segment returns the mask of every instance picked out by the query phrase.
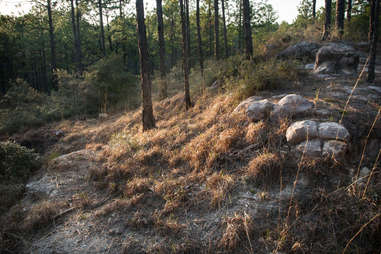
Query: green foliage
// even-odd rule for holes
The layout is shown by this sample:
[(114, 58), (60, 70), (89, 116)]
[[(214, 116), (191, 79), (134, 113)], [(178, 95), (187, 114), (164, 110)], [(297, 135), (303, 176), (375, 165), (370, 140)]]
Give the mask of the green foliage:
[(30, 176), (32, 172), (38, 169), (41, 165), (38, 155), (32, 150), (12, 142), (0, 142), (0, 183), (4, 184), (5, 183), (24, 183)]
[(123, 65), (123, 59), (118, 55), (112, 55), (98, 61), (98, 62), (89, 68), (89, 72), (85, 76), (85, 80), (87, 84), (93, 86), (98, 95), (98, 103), (100, 103), (102, 113), (103, 112), (107, 112), (109, 108), (112, 110), (119, 110), (135, 108), (139, 105), (139, 87), (136, 76), (128, 72)]
[(264, 62), (257, 63), (257, 64), (252, 61), (243, 61), (238, 69), (239, 74), (237, 78), (229, 80), (228, 87), (236, 92), (236, 96), (240, 99), (244, 99), (251, 96), (255, 95), (258, 91), (267, 90), (279, 89), (285, 84), (298, 79), (299, 75), (295, 62), (285, 61), (280, 61), (273, 59), (271, 59)]

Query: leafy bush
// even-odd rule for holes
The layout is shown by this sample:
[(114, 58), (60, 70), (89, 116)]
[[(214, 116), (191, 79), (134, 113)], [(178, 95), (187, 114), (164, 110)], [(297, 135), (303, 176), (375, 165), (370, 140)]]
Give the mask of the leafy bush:
[(41, 166), (38, 154), (37, 154), (32, 150), (12, 142), (0, 142), (0, 183), (22, 183), (26, 181), (30, 176), (33, 171), (37, 170)]

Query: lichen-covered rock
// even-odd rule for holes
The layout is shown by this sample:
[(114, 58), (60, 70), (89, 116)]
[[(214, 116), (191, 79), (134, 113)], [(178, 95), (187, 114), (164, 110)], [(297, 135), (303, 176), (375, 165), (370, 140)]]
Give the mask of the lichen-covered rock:
[(257, 101), (250, 104), (246, 110), (246, 114), (248, 118), (252, 121), (258, 121), (264, 119), (268, 116), (269, 116), (271, 111), (273, 108), (273, 103), (266, 99), (258, 101)]
[(352, 74), (357, 73), (357, 69), (359, 64), (359, 55), (353, 47), (340, 43), (332, 43), (328, 45), (320, 48), (316, 55), (316, 59), (315, 63), (314, 72), (320, 74)]
[(312, 139), (314, 140), (308, 140), (303, 142), (296, 146), (296, 148), (297, 152), (307, 157), (317, 158), (321, 157), (322, 150), (321, 145), (321, 140), (317, 139)]
[(294, 123), (287, 129), (286, 134), (286, 138), (288, 143), (292, 144), (296, 144), (306, 140), (309, 139), (309, 140), (314, 139), (319, 136), (318, 135), (318, 131), (317, 124), (315, 121), (307, 120), (303, 120), (305, 121), (299, 121)]
[(347, 150), (347, 145), (345, 142), (334, 140), (330, 140), (325, 142), (324, 141), (323, 149), (322, 153), (323, 157), (328, 157), (326, 156), (332, 157), (336, 159), (342, 158), (345, 154)]
[(233, 113), (244, 112), (246, 111), (249, 105), (253, 103), (263, 99), (262, 97), (257, 96), (254, 96), (250, 97), (241, 102), (234, 110)]
[(336, 140), (349, 141), (350, 135), (347, 129), (342, 125), (335, 122), (323, 122), (325, 123), (320, 123), (318, 128), (319, 136), (321, 139), (330, 140)]
[(312, 103), (303, 97), (299, 95), (293, 94), (289, 94), (283, 98), (274, 106), (273, 115), (275, 117), (291, 116), (311, 110), (313, 106), (313, 103)]
[(321, 46), (319, 44), (310, 42), (302, 41), (304, 42), (301, 42), (291, 46), (279, 53), (277, 57), (281, 59), (288, 59), (292, 58), (302, 60), (314, 60), (316, 55), (316, 54)]

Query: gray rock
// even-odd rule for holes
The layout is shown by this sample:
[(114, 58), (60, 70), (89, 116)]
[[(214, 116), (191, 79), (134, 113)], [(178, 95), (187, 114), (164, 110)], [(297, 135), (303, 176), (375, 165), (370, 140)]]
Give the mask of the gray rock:
[(316, 54), (321, 46), (320, 44), (309, 42), (304, 41), (299, 43), (298, 43), (289, 47), (281, 52), (277, 55), (277, 58), (283, 59), (287, 59), (292, 58), (302, 60), (314, 60), (316, 55)]
[(251, 104), (258, 101), (263, 99), (263, 97), (257, 96), (254, 96), (250, 97), (241, 102), (234, 110), (233, 113), (245, 112), (250, 104)]
[(316, 158), (322, 157), (321, 156), (322, 149), (321, 146), (321, 140), (317, 139), (315, 139), (311, 140), (305, 141), (296, 146), (296, 149), (298, 153), (302, 154), (307, 157)]
[(299, 121), (294, 123), (287, 129), (286, 134), (287, 142), (291, 144), (295, 144), (299, 143), (308, 139), (310, 139), (308, 140), (315, 139), (318, 135), (317, 123), (314, 121), (309, 120), (305, 120), (303, 121)]
[(273, 108), (273, 103), (266, 99), (258, 101), (257, 101), (250, 104), (247, 109), (246, 112), (246, 114), (251, 121), (258, 121), (264, 119), (268, 116), (269, 116), (271, 111)]
[(299, 95), (293, 94), (289, 94), (280, 100), (274, 107), (273, 116), (275, 117), (290, 116), (305, 112), (311, 110), (314, 104), (310, 102), (303, 97)]
[(369, 86), (368, 88), (380, 94), (381, 94), (381, 87), (375, 86)]
[(330, 140), (336, 140), (349, 141), (350, 135), (347, 129), (342, 125), (335, 122), (323, 122), (325, 123), (320, 123), (318, 129), (319, 136), (321, 139)]
[(331, 43), (328, 45), (320, 48), (318, 52), (317, 52), (314, 70), (315, 73), (324, 74), (333, 74), (331, 73), (340, 74), (353, 74), (357, 73), (357, 69), (359, 64), (359, 55), (353, 47), (340, 43)]
[(304, 69), (309, 70), (313, 70), (314, 68), (314, 64), (306, 64), (304, 67)]
[(334, 140), (330, 140), (325, 142), (324, 142), (322, 155), (325, 157), (330, 156), (328, 157), (332, 157), (338, 159), (342, 158), (347, 150), (347, 145), (345, 142)]

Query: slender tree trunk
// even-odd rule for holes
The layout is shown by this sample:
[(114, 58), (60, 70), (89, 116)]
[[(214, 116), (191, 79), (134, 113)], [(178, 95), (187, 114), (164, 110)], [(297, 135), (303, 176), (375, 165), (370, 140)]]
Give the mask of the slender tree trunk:
[[(187, 40), (187, 45), (188, 57), (188, 61), (190, 62), (191, 51), (191, 44), (190, 27), (189, 10), (189, 0), (185, 0), (184, 5), (185, 3), (185, 8), (186, 22)], [(189, 65), (191, 64), (189, 62)]]
[(56, 49), (55, 40), (54, 27), (52, 17), (51, 0), (47, 0), (47, 8), (48, 12), (49, 28), (50, 45), (51, 53), (51, 67), (52, 83), (53, 89), (56, 89), (57, 84), (57, 80), (55, 72), (57, 68), (56, 63)]
[(222, 6), (223, 23), (223, 31), (224, 43), (225, 53), (225, 57), (227, 58), (229, 54), (228, 49), (227, 32), (226, 24), (225, 11), (225, 0), (221, 0)]
[(123, 1), (124, 0), (119, 0), (119, 16), (122, 17), (123, 17), (123, 3), (122, 5)]
[(79, 63), (79, 58), (77, 48), (77, 31), (75, 15), (74, 3), (73, 0), (70, 1), (71, 5), (71, 18), (72, 22), (73, 40), (73, 44), (74, 58), (74, 62), (75, 62), (77, 67), (77, 71), (79, 71), (79, 67), (78, 69)]
[(369, 2), (370, 4), (370, 8), (369, 23), (369, 27), (368, 40), (370, 44), (371, 44), (374, 33), (374, 22), (376, 13), (375, 2), (374, 0), (370, 0)]
[(314, 21), (316, 17), (316, 0), (313, 0), (312, 5), (313, 17)]
[(164, 29), (163, 21), (162, 6), (162, 0), (156, 0), (157, 9), (158, 29), (159, 45), (160, 65), (161, 84), (160, 91), (160, 97), (163, 99), (167, 97), (167, 86), (165, 78), (166, 73), (165, 62), (165, 50)]
[(215, 40), (214, 55), (217, 60), (220, 58), (220, 52), (219, 35), (219, 15), (218, 13), (219, 9), (218, 4), (218, 0), (214, 0), (214, 34)]
[(184, 98), (186, 109), (187, 110), (192, 106), (191, 99), (190, 100), (189, 81), (189, 69), (188, 48), (188, 41), (187, 36), (186, 21), (186, 17), (184, 5), (184, 0), (179, 0), (180, 6), (181, 25), (182, 29), (182, 33), (183, 51), (183, 59), (184, 79)]
[(239, 24), (238, 31), (238, 44), (239, 52), (242, 53), (242, 0), (239, 0), (239, 19), (238, 26)]
[(198, 42), (199, 58), (201, 75), (204, 79), (204, 68), (203, 59), (202, 42), (201, 36), (200, 21), (200, 11), (199, 4), (200, 0), (196, 0), (196, 16), (197, 30)]
[(377, 49), (378, 35), (379, 14), (380, 4), (380, 0), (370, 0), (373, 2), (374, 12), (374, 19), (372, 20), (373, 32), (372, 36), (371, 41), (369, 56), (369, 61), (368, 74), (367, 81), (372, 83), (375, 79), (375, 66)]
[(352, 0), (348, 0), (347, 13), (347, 20), (350, 21), (351, 21), (352, 9)]
[(211, 1), (213, 0), (207, 0), (208, 2), (208, 19), (209, 41), (209, 56), (212, 56), (213, 54), (213, 38), (212, 25), (211, 8)]
[(345, 0), (337, 0), (336, 5), (336, 28), (338, 32), (339, 36), (340, 41), (341, 40), (344, 33), (344, 26), (345, 8)]
[(102, 0), (98, 0), (99, 15), (100, 25), (100, 42), (101, 50), (104, 56), (106, 56), (105, 38), (104, 28), (103, 21), (103, 11)]
[(139, 48), (140, 68), (141, 86), (142, 92), (142, 96), (143, 108), (142, 115), (143, 131), (151, 129), (155, 127), (155, 120), (153, 114), (152, 102), (151, 93), (151, 84), (150, 73), (149, 60), (147, 40), (146, 35), (146, 31), (144, 19), (144, 9), (143, 0), (136, 0), (136, 14), (137, 22), (138, 44)]
[(76, 0), (76, 27), (77, 35), (76, 44), (76, 48), (78, 56), (78, 70), (80, 74), (81, 76), (83, 71), (82, 58), (81, 39), (80, 26), (81, 15), (81, 11), (79, 7), (79, 0)]
[(107, 38), (108, 38), (110, 52), (113, 52), (114, 51), (113, 44), (112, 40), (110, 27), (109, 22), (109, 17), (107, 12), (106, 13), (107, 32), (108, 34)]
[(171, 20), (171, 25), (170, 30), (171, 30), (170, 34), (171, 42), (171, 66), (174, 66), (176, 63), (176, 53), (175, 40), (176, 42), (175, 35), (175, 25), (174, 16), (172, 13)]
[(325, 0), (325, 23), (324, 30), (322, 38), (323, 41), (328, 39), (330, 35), (331, 25), (331, 20), (332, 4), (332, 0)]
[(250, 60), (253, 56), (252, 34), (251, 29), (251, 16), (250, 9), (251, 11), (249, 0), (243, 0), (243, 16), (244, 20), (243, 21), (244, 25), (245, 43), (245, 47), (246, 59)]

